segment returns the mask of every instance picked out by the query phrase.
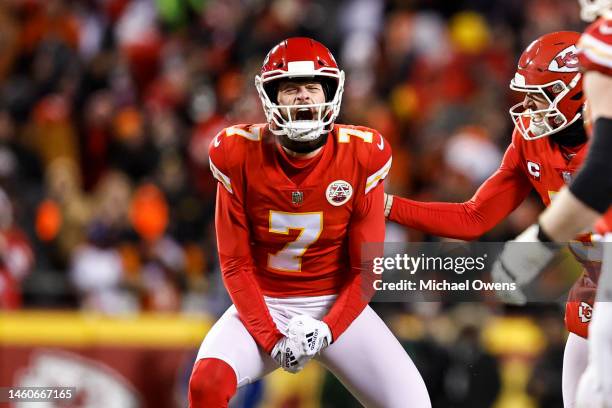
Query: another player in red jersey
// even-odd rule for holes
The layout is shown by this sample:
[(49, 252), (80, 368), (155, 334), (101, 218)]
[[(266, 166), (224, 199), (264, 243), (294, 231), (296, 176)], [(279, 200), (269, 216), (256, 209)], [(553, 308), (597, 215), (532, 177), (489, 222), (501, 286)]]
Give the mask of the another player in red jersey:
[(612, 358), (612, 209), (612, 163), (610, 159), (612, 152), (612, 0), (580, 0), (582, 18), (586, 21), (594, 21), (584, 32), (578, 44), (580, 62), (584, 72), (585, 90), (589, 103), (593, 125), (592, 146), (585, 165), (572, 185), (564, 191), (557, 203), (540, 217), (539, 225), (531, 228), (544, 230), (551, 240), (564, 241), (568, 235), (582, 228), (592, 225), (595, 219), (605, 212), (604, 217), (600, 219), (597, 225), (599, 230), (605, 234), (602, 268), (590, 330), (589, 343), (589, 363), (578, 388), (576, 403), (577, 408), (612, 408), (612, 377), (610, 373)]
[[(386, 213), (390, 220), (435, 235), (469, 240), (477, 238), (495, 226), (523, 202), (531, 190), (535, 189), (544, 204), (548, 206), (556, 193), (571, 180), (587, 155), (587, 138), (582, 119), (584, 100), (576, 47), (581, 34), (574, 32), (555, 32), (541, 37), (529, 45), (520, 57), (516, 73), (510, 85), (513, 90), (525, 93), (524, 101), (512, 107), (510, 113), (516, 126), (500, 167), (477, 191), (470, 201), (462, 203), (421, 202), (388, 195), (386, 199)], [(580, 315), (576, 305), (592, 305), (600, 262), (596, 259), (583, 258), (577, 249), (577, 258), (584, 266), (584, 274), (571, 292), (566, 309), (566, 326), (570, 332), (564, 361), (563, 390), (566, 405), (573, 401), (578, 379), (586, 365), (586, 340), (589, 314)], [(516, 295), (520, 297), (522, 293), (517, 290)], [(525, 300), (517, 297), (516, 302)]]
[(226, 407), (236, 389), (281, 367), (290, 372), (297, 372), (313, 357), (338, 377), (364, 405), (375, 407), (431, 407), (425, 385), (412, 361), (383, 322), (367, 304), (369, 299), (362, 292), (362, 244), (384, 242), (383, 190), (382, 183), (391, 165), (391, 148), (376, 130), (363, 127), (334, 124), (340, 108), (345, 77), (330, 52), (318, 42), (305, 38), (290, 38), (275, 46), (268, 54), (255, 83), (269, 123), (237, 125), (224, 129), (213, 140), (209, 150), (211, 171), (217, 180), (216, 226), (218, 249), (223, 279), (233, 304), (211, 329), (202, 343), (190, 380), (189, 399), (192, 407)]

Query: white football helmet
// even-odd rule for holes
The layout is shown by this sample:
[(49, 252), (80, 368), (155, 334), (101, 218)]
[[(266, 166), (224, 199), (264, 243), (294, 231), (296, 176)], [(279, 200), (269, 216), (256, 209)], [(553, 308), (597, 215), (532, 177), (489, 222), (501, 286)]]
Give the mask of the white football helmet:
[(590, 22), (595, 20), (600, 16), (612, 16), (612, 0), (578, 0), (581, 7), (581, 18), (585, 21)]

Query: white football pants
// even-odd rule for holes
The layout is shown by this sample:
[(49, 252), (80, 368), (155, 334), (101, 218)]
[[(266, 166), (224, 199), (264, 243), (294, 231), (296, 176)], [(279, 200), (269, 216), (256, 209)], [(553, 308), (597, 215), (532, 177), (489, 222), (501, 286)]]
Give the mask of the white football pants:
[[(359, 401), (367, 407), (402, 408), (430, 408), (431, 404), (424, 382), (409, 356), (382, 320), (368, 305), (342, 335), (321, 353), (316, 359), (336, 376)], [(279, 368), (275, 361), (258, 346), (239, 318), (236, 308), (232, 305), (214, 325), (206, 336), (198, 353), (197, 359), (208, 358), (216, 358), (225, 361), (235, 371), (239, 387), (256, 380)], [(327, 296), (300, 298), (265, 298), (272, 317), (280, 331), (284, 334), (291, 317), (304, 313), (320, 320), (325, 315), (335, 300), (335, 296)]]
[(582, 337), (570, 332), (566, 344), (564, 354), (562, 380), (562, 388), (564, 408), (573, 408), (575, 404), (576, 393), (579, 381), (586, 368), (588, 361), (588, 341)]

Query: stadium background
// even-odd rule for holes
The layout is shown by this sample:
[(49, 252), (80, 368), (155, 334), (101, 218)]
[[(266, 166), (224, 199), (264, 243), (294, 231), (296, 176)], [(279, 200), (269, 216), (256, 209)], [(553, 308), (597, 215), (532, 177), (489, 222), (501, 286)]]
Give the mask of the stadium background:
[[(1, 0), (0, 11), (0, 385), (79, 385), (79, 406), (184, 406), (187, 380), (196, 350), (209, 325), (230, 304), (221, 282), (215, 250), (213, 216), (215, 183), (208, 170), (207, 146), (218, 130), (230, 124), (263, 121), (263, 113), (252, 82), (266, 52), (281, 39), (296, 35), (311, 36), (329, 46), (348, 76), (339, 122), (371, 126), (381, 131), (394, 147), (394, 165), (386, 184), (386, 191), (424, 200), (462, 201), (470, 197), (480, 183), (495, 170), (510, 139), (511, 122), (506, 110), (519, 99), (507, 88), (519, 53), (532, 39), (554, 30), (582, 30), (577, 0), (467, 0), (450, 2), (431, 0), (395, 1), (369, 0)], [(561, 407), (561, 356), (565, 337), (560, 304), (518, 309), (473, 303), (455, 304), (375, 304), (401, 340), (423, 374), (436, 407)], [(233, 407), (358, 407), (335, 380), (313, 363), (299, 376), (277, 373), (241, 391)], [(541, 207), (532, 196), (503, 223), (481, 239), (492, 241), (508, 240), (532, 222)], [(435, 239), (389, 223), (388, 241)]]

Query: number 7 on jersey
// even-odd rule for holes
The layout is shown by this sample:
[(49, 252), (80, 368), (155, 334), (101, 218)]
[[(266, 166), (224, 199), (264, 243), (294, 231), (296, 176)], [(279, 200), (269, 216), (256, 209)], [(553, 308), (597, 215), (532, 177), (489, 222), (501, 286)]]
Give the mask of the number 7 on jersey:
[(271, 210), (269, 216), (269, 231), (272, 233), (288, 235), (291, 229), (299, 230), (300, 231), (296, 239), (289, 243), (282, 249), (275, 254), (269, 254), (268, 259), (268, 266), (274, 269), (291, 272), (301, 272), (302, 257), (310, 245), (314, 243), (319, 237), (323, 228), (323, 212), (301, 213), (290, 213)]

